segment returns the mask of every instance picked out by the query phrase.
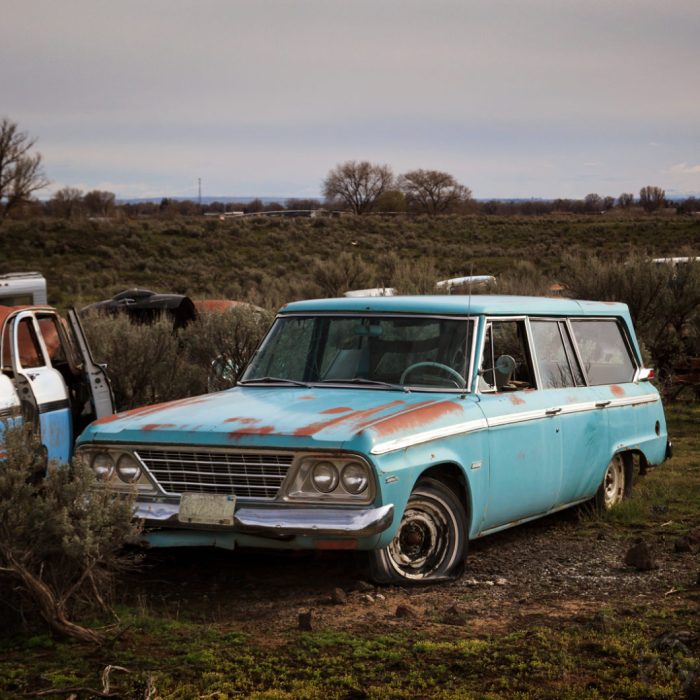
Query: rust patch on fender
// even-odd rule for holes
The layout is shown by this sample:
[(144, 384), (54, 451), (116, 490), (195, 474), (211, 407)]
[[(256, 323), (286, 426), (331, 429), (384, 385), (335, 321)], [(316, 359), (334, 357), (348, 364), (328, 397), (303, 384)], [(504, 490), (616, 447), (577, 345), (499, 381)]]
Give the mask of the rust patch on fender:
[(335, 407), (337, 408), (332, 408), (324, 410), (319, 413), (323, 414), (333, 414), (346, 413), (353, 410), (352, 408), (348, 407)]
[(625, 392), (623, 388), (617, 385), (611, 385), (610, 388), (611, 391), (615, 396), (620, 397), (625, 395)]
[(150, 423), (145, 425), (141, 429), (144, 431), (151, 431), (160, 429), (171, 428), (175, 427), (175, 424), (167, 423)]
[(523, 405), (527, 402), (526, 401), (519, 397), (513, 394), (514, 395), (510, 395), (510, 402), (514, 405), (518, 406), (519, 405)]
[[(379, 436), (385, 436), (419, 427), (433, 422), (446, 415), (454, 413), (463, 413), (462, 405), (453, 401), (441, 401), (437, 402), (425, 402), (382, 420), (372, 426), (372, 430)], [(366, 427), (370, 423), (365, 423), (362, 427)]]
[(316, 422), (296, 429), (294, 433), (295, 436), (311, 436), (327, 428), (341, 423), (354, 421), (355, 422), (360, 422), (367, 418), (383, 411), (405, 403), (403, 400), (396, 400), (389, 403), (385, 404), (369, 409), (351, 412), (329, 420)]

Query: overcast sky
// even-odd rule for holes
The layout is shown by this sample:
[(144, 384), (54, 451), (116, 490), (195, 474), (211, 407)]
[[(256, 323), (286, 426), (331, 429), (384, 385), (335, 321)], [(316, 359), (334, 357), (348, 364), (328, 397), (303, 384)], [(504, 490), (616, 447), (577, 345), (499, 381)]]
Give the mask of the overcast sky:
[(700, 193), (700, 0), (248, 0), (0, 0), (0, 111), (35, 136), (54, 190), (66, 185), (111, 190), (121, 197), (196, 196), (199, 177), (204, 195), (319, 196), (323, 177), (339, 161), (365, 159), (391, 165), (397, 174), (418, 167), (449, 171), (479, 197), (581, 197), (591, 192), (614, 196), (652, 183), (671, 193)]

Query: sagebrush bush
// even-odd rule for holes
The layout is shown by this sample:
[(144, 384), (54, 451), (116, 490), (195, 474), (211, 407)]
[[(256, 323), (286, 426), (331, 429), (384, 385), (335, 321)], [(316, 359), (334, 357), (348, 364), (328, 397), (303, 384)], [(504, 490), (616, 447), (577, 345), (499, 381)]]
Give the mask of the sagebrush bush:
[(131, 520), (133, 498), (97, 488), (94, 472), (79, 459), (68, 465), (50, 464), (46, 473), (37, 473), (37, 449), (25, 427), (5, 427), (3, 436), (5, 456), (0, 469), (0, 596), (6, 631), (13, 626), (7, 622), (40, 618), (57, 634), (99, 643), (104, 637), (101, 631), (81, 626), (76, 620), (89, 618), (98, 613), (108, 612), (117, 572), (125, 567), (129, 560), (122, 553), (124, 545), (137, 539), (139, 526)]
[(98, 362), (106, 364), (114, 393), (117, 409), (122, 410), (232, 387), (240, 372), (251, 357), (272, 319), (272, 313), (250, 306), (239, 306), (221, 313), (201, 314), (185, 328), (174, 331), (170, 317), (163, 316), (151, 324), (134, 323), (124, 314), (113, 316), (90, 314), (84, 320), (84, 326), (93, 354)]

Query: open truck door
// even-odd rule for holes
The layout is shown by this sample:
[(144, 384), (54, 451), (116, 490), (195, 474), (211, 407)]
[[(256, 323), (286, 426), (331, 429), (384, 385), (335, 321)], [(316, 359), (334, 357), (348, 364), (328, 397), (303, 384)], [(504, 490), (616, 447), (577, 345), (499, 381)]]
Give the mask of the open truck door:
[(112, 389), (105, 368), (95, 362), (90, 349), (78, 315), (75, 309), (69, 309), (68, 314), (68, 323), (75, 339), (77, 349), (81, 357), (83, 376), (90, 393), (94, 412), (94, 418), (98, 419), (113, 414), (115, 410), (115, 404)]

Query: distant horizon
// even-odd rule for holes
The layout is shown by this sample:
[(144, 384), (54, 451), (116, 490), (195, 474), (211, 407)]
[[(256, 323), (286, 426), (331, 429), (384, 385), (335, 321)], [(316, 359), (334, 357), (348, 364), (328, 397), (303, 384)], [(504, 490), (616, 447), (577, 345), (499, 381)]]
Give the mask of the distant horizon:
[[(201, 198), (202, 204), (220, 203), (225, 204), (246, 204), (257, 200), (267, 204), (278, 202), (283, 204), (291, 200), (300, 199), (312, 199), (317, 200), (323, 204), (323, 197), (307, 195), (303, 196), (252, 196), (248, 197), (238, 196), (203, 196)], [(473, 197), (475, 202), (488, 202), (492, 201), (503, 202), (553, 202), (558, 199), (581, 200), (585, 197)], [(199, 202), (198, 196), (190, 197), (164, 195), (160, 196), (141, 198), (116, 198), (116, 204), (158, 203), (165, 199), (181, 202)], [(671, 201), (682, 201), (692, 197), (700, 198), (700, 192), (688, 193), (672, 193), (666, 192), (666, 200)], [(602, 197), (613, 196), (598, 193)], [(637, 191), (634, 195), (636, 200), (639, 194)]]

